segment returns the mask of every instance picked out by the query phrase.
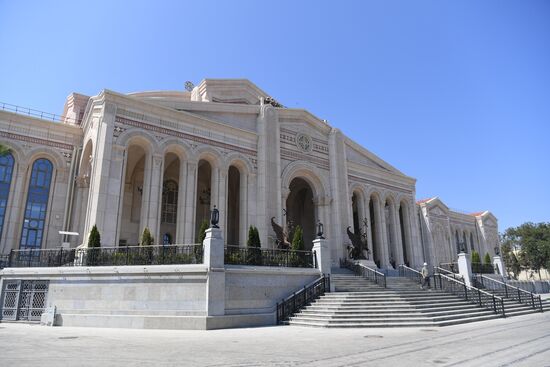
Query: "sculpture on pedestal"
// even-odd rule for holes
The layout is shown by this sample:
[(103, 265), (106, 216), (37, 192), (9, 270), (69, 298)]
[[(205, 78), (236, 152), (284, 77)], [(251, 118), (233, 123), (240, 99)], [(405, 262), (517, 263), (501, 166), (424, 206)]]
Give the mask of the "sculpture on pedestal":
[[(367, 230), (363, 234), (360, 229), (357, 234), (350, 230), (351, 226), (347, 226), (347, 233), (352, 245), (347, 247), (348, 251), (348, 255), (351, 259), (356, 260), (368, 260), (370, 253), (367, 243)], [(366, 219), (363, 222), (366, 229), (368, 227)]]
[(291, 228), (291, 223), (287, 223), (287, 227), (286, 229), (282, 227), (275, 222), (275, 217), (272, 217), (271, 220), (272, 227), (277, 237), (276, 241), (277, 248), (282, 249), (288, 249), (291, 247), (290, 238), (292, 237), (292, 233), (289, 233), (289, 228)]

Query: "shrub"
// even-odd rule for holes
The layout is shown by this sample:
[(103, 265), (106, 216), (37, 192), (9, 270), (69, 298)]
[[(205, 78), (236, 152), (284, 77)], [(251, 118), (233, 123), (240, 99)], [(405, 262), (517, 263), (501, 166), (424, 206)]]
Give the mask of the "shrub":
[(204, 219), (201, 223), (197, 237), (197, 243), (201, 243), (202, 244), (206, 236), (206, 233), (205, 233), (208, 228), (208, 220)]
[(145, 227), (142, 234), (140, 244), (140, 246), (152, 246), (154, 243), (154, 239), (149, 230), (147, 227)]
[(249, 247), (248, 251), (248, 255), (246, 261), (247, 264), (252, 265), (261, 265), (262, 263), (261, 251), (260, 248), (261, 246), (258, 229), (254, 226), (250, 226), (248, 232), (247, 247)]
[(98, 230), (96, 225), (94, 225), (91, 230), (89, 235), (88, 242), (88, 247), (93, 248), (101, 247), (100, 234)]
[(301, 226), (297, 225), (295, 230), (294, 233), (291, 249), (294, 251), (302, 251), (304, 250), (304, 246), (303, 233)]
[(258, 230), (255, 226), (250, 226), (249, 229), (248, 233), (247, 246), (250, 247), (255, 247), (259, 248), (261, 247), (261, 243)]
[(478, 252), (474, 250), (473, 252), (472, 250), (471, 260), (472, 264), (480, 264), (481, 262), (480, 256)]
[(486, 253), (484, 257), (484, 265), (492, 265), (491, 258), (489, 254), (490, 253)]

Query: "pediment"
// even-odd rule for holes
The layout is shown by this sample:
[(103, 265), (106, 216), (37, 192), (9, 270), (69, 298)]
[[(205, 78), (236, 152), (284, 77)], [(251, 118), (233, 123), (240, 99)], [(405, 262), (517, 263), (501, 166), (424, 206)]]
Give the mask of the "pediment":
[(428, 210), (430, 214), (439, 215), (448, 215), (449, 209), (438, 197), (435, 197), (427, 202)]
[(289, 122), (281, 123), (280, 126), (281, 133), (285, 133), (293, 135), (300, 134), (304, 134), (308, 135), (313, 138), (320, 140), (327, 143), (327, 137), (320, 131), (316, 129), (309, 124), (305, 122), (300, 122), (298, 121), (293, 123)]
[(366, 149), (351, 140), (347, 139), (346, 144), (346, 157), (348, 161), (361, 165), (385, 171), (404, 176), (404, 174)]

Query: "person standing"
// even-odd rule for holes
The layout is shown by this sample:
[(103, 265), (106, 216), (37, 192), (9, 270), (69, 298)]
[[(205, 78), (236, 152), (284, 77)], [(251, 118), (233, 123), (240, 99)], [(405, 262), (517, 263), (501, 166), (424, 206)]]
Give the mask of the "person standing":
[(429, 278), (428, 264), (425, 262), (421, 270), (421, 284), (420, 288), (423, 289), (426, 284), (429, 288), (429, 282), (428, 284)]

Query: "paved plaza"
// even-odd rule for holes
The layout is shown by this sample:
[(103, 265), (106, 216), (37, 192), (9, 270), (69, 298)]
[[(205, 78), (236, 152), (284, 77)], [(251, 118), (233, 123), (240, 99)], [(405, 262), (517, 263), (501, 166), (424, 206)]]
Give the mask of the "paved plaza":
[(550, 312), (441, 328), (381, 329), (320, 329), (289, 326), (207, 331), (180, 331), (50, 327), (35, 325), (0, 323), (1, 366), (153, 366), (381, 366), (501, 366), (550, 366)]

